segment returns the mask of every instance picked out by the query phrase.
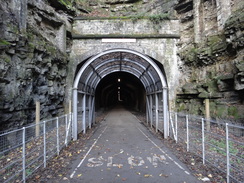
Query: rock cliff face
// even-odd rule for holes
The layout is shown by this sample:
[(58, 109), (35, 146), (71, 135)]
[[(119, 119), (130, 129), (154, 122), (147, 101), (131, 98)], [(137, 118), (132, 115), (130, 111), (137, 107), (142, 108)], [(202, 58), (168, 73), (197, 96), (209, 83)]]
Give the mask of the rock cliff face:
[(205, 114), (204, 103), (204, 99), (210, 99), (210, 107), (211, 117), (216, 118), (230, 118), (240, 122), (244, 122), (244, 114), (243, 116), (244, 107), (243, 103), (244, 97), (244, 70), (243, 43), (244, 36), (243, 32), (244, 28), (244, 18), (243, 9), (244, 5), (243, 1), (237, 0), (230, 1), (210, 0), (206, 0), (202, 1), (198, 0), (179, 0), (175, 7), (181, 23), (181, 41), (179, 47), (180, 66), (182, 75), (178, 92), (177, 107), (179, 111), (187, 111), (194, 114)]
[(84, 12), (80, 14), (84, 16), (106, 17), (132, 16), (137, 16), (161, 14), (168, 14), (173, 15), (174, 13), (174, 9), (172, 8), (176, 1), (174, 0), (120, 0), (83, 0), (82, 2), (78, 1), (77, 1), (76, 5), (78, 9), (82, 12)]
[(68, 16), (63, 13), (57, 13), (52, 7), (45, 4), (41, 1), (36, 1), (32, 0), (19, 2), (14, 0), (6, 1), (1, 0), (0, 11), (1, 22), (0, 25), (0, 87), (0, 131), (10, 128), (17, 128), (21, 126), (35, 121), (35, 101), (40, 101), (41, 105), (41, 113), (42, 119), (53, 117), (64, 113), (64, 102), (67, 71), (66, 65), (69, 60), (66, 51), (66, 31), (61, 27), (69, 25)]
[(10, 0), (8, 1), (0, 0), (0, 102), (0, 131), (12, 128), (18, 128), (35, 121), (35, 102), (40, 100), (41, 106), (41, 118), (44, 119), (57, 116), (64, 113), (65, 107), (65, 97), (69, 57), (66, 52), (69, 52), (72, 42), (71, 38), (72, 20), (76, 15), (101, 17), (106, 16), (113, 16), (117, 17), (124, 16), (159, 14), (173, 14), (173, 7), (174, 1), (167, 1), (155, 0), (151, 1), (145, 0), (85, 0), (81, 1), (71, 0)]
[[(192, 114), (204, 114), (204, 99), (210, 99), (211, 117), (218, 118), (231, 118), (239, 122), (243, 122), (244, 116), (244, 74), (243, 51), (244, 39), (243, 33), (244, 27), (243, 0), (115, 0), (9, 0), (0, 0), (0, 119), (0, 131), (9, 128), (16, 128), (35, 121), (35, 101), (41, 101), (41, 113), (42, 119), (56, 116), (64, 113), (67, 97), (65, 92), (67, 82), (73, 80), (67, 77), (69, 57), (68, 52), (72, 44), (71, 36), (72, 28), (72, 20), (76, 15), (98, 17), (115, 17), (126, 16), (137, 19), (146, 15), (155, 16), (166, 15), (180, 20), (181, 38), (178, 44), (178, 68), (181, 74), (177, 93), (176, 110), (188, 112)], [(69, 72), (75, 72), (72, 68)]]

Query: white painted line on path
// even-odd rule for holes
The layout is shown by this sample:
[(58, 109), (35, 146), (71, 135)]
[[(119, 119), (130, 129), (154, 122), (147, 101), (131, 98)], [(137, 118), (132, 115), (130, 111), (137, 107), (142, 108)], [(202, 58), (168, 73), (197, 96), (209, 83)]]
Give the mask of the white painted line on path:
[(138, 129), (149, 141), (163, 153), (172, 161), (173, 161), (175, 165), (176, 165), (181, 169), (187, 174), (189, 175), (191, 174), (187, 171), (180, 165), (164, 151), (154, 142), (138, 127), (137, 126)]
[(82, 164), (90, 152), (96, 144), (107, 128), (109, 126), (106, 126), (106, 127), (98, 137), (96, 140), (87, 152), (81, 161), (70, 176), (70, 178), (74, 178), (73, 177), (78, 169)]

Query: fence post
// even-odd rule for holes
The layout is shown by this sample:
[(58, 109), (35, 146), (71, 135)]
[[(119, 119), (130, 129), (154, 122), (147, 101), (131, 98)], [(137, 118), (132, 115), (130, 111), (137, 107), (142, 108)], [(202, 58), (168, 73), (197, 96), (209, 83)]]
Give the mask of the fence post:
[(60, 150), (59, 145), (59, 119), (57, 116), (56, 121), (57, 135), (57, 155), (59, 155), (59, 148)]
[(229, 136), (228, 123), (226, 123), (226, 154), (227, 168), (227, 176), (226, 174), (227, 178), (226, 176), (227, 180), (227, 183), (231, 182), (230, 181), (229, 179), (230, 175), (230, 165), (229, 160), (230, 162), (229, 157)]
[(68, 118), (67, 120), (68, 114), (66, 114), (65, 117), (65, 133), (66, 131), (65, 135), (66, 133), (65, 140), (65, 145), (67, 148), (67, 142), (68, 130), (67, 132), (68, 128), (67, 124)]
[(83, 110), (82, 122), (83, 134), (87, 133), (86, 132), (86, 94), (83, 94), (82, 101), (82, 112)]
[(206, 116), (204, 117), (206, 117), (207, 131), (210, 131), (210, 103), (209, 99), (205, 99), (205, 106)]
[(44, 150), (43, 154), (44, 153), (43, 157), (44, 155), (44, 168), (46, 168), (46, 121), (44, 121), (43, 130), (43, 136)]
[[(158, 98), (158, 94), (156, 92), (155, 95), (155, 123), (156, 127), (154, 128), (156, 128), (156, 132), (158, 132), (158, 128), (159, 118), (159, 114), (158, 110), (159, 110)], [(169, 116), (169, 111), (168, 114)]]
[(172, 130), (173, 137), (176, 142), (176, 136), (173, 122), (171, 112), (170, 114), (170, 110), (168, 113), (171, 126)]
[(36, 136), (37, 138), (40, 134), (40, 102), (38, 101), (36, 101)]
[(72, 111), (72, 101), (70, 99), (69, 102), (68, 113), (71, 113)]
[(176, 140), (176, 144), (178, 141), (178, 124), (177, 113), (175, 113), (175, 128)]
[(202, 154), (203, 164), (205, 164), (205, 140), (204, 127), (204, 118), (202, 118)]
[(187, 130), (186, 128), (187, 132), (187, 153), (189, 150), (189, 126), (188, 115), (186, 115), (186, 126)]
[(25, 143), (26, 133), (25, 134), (26, 130), (24, 126), (23, 128), (22, 141), (23, 145), (22, 143), (22, 163), (23, 173), (23, 177), (22, 178), (24, 183), (26, 182), (26, 176), (25, 163), (26, 159), (25, 155), (25, 151), (26, 143), (25, 145), (26, 141)]

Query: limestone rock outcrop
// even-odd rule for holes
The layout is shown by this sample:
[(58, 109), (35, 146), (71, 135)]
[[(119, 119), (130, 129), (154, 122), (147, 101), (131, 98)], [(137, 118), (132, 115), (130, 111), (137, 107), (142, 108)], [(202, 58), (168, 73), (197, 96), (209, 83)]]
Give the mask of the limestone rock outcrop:
[(195, 114), (204, 114), (204, 99), (210, 99), (211, 116), (214, 118), (228, 118), (243, 124), (244, 117), (243, 113), (244, 109), (243, 102), (244, 90), (243, 75), (244, 53), (243, 46), (244, 32), (244, 16), (243, 12), (244, 2), (239, 0), (231, 1), (225, 1), (215, 0), (207, 1), (178, 0), (175, 7), (176, 11), (181, 23), (181, 39), (178, 45), (179, 49), (178, 54), (182, 62), (182, 76), (179, 89), (177, 102), (179, 111), (186, 111)]
[[(67, 32), (69, 32), (70, 23), (69, 16), (62, 13), (58, 13), (50, 6), (40, 1), (29, 0), (27, 4), (19, 4), (22, 6), (26, 5), (28, 8), (28, 12), (22, 13), (15, 0), (9, 2), (1, 1), (0, 10), (0, 16), (1, 20), (0, 29), (0, 91), (0, 131), (12, 128), (18, 128), (22, 126), (35, 121), (35, 102), (38, 101), (41, 103), (41, 118), (45, 119), (59, 115), (64, 114), (64, 104), (67, 70), (68, 56), (66, 53), (66, 38), (66, 30), (63, 29), (63, 26), (67, 27)], [(19, 21), (27, 22), (25, 26), (20, 26)]]

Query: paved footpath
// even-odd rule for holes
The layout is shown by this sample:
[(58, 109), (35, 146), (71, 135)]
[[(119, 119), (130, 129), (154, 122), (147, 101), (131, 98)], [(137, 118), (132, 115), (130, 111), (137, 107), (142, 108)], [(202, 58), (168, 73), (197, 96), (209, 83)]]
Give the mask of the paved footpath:
[(122, 108), (116, 108), (109, 113), (93, 136), (87, 143), (86, 147), (87, 151), (76, 161), (72, 161), (71, 169), (69, 173), (70, 177), (70, 182), (99, 183), (118, 183), (122, 182), (135, 183), (192, 183), (199, 182), (195, 177), (190, 174), (188, 169), (163, 145), (161, 141), (152, 135), (147, 128), (142, 125), (134, 115)]

